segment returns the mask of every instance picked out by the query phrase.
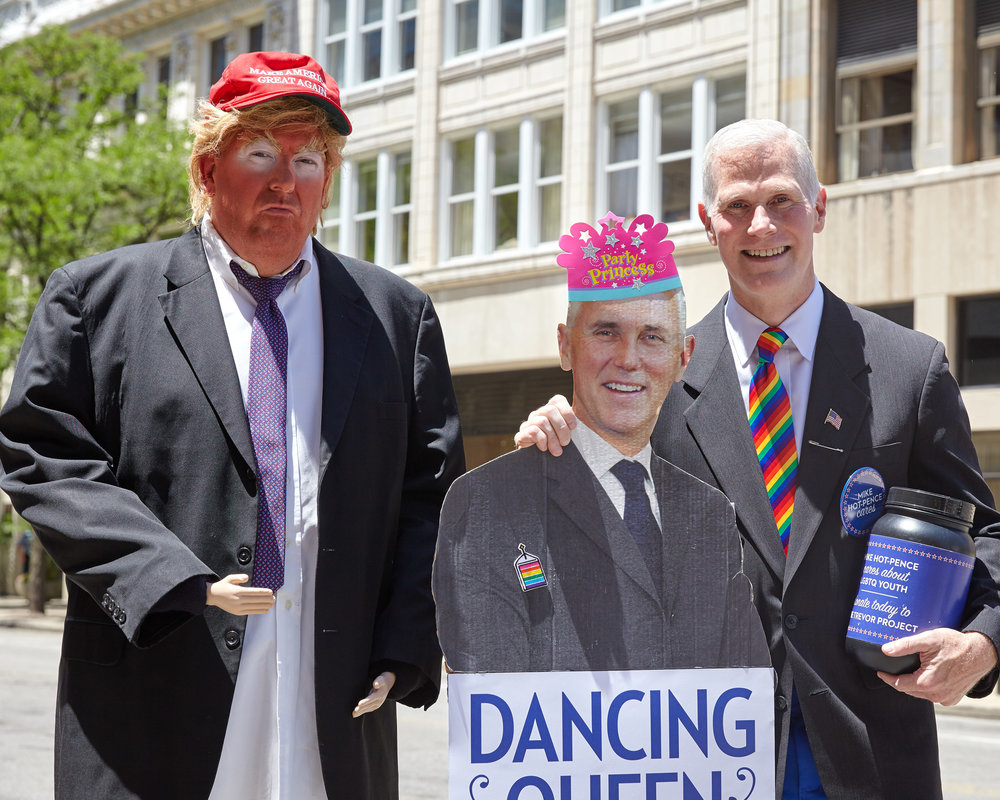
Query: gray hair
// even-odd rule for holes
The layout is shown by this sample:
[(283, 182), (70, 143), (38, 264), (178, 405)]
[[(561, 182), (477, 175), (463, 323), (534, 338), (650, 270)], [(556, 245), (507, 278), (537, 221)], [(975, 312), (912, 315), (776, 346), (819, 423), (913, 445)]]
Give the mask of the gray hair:
[[(672, 305), (678, 325), (677, 326), (678, 334), (682, 348), (684, 338), (686, 334), (686, 303), (683, 288), (679, 287), (663, 293), (668, 299), (673, 301)], [(585, 305), (596, 301), (580, 301), (569, 301), (566, 319), (566, 327), (571, 330), (581, 309)], [(644, 295), (651, 298), (656, 295)]]
[(714, 134), (706, 146), (703, 159), (703, 201), (709, 216), (715, 211), (716, 193), (715, 170), (718, 160), (734, 152), (750, 149), (772, 149), (783, 144), (789, 153), (795, 177), (810, 201), (815, 202), (819, 195), (821, 187), (816, 172), (812, 154), (808, 143), (802, 135), (776, 120), (764, 119), (744, 119), (724, 127)]

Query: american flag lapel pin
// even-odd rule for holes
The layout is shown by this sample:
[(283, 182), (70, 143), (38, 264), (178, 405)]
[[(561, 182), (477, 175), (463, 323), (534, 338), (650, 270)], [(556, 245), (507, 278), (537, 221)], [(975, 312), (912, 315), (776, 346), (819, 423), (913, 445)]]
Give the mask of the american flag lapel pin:
[(545, 587), (547, 583), (542, 567), (538, 557), (526, 551), (526, 547), (523, 543), (518, 545), (521, 555), (515, 560), (514, 565), (522, 591), (526, 592), (535, 589)]
[(836, 411), (831, 408), (828, 412), (825, 419), (824, 424), (831, 424), (836, 430), (840, 430), (843, 419)]

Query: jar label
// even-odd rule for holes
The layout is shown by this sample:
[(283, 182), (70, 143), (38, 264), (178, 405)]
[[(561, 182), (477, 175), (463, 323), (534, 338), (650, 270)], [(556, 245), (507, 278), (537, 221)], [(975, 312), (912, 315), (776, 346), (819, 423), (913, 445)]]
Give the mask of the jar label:
[(885, 536), (872, 535), (869, 540), (860, 585), (850, 619), (847, 637), (862, 641), (880, 644), (934, 628), (956, 626), (960, 621), (972, 575), (974, 557), (944, 549)]
[(872, 467), (862, 467), (854, 472), (848, 479), (842, 491), (840, 502), (840, 511), (843, 526), (850, 535), (858, 537), (867, 535), (882, 512), (886, 496), (885, 483), (880, 473)]

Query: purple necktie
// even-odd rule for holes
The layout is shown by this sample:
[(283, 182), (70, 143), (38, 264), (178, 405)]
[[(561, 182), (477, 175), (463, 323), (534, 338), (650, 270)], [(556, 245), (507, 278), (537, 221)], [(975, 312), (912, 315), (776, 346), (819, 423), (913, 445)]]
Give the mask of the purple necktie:
[(230, 266), (239, 283), (252, 294), (257, 303), (252, 325), (247, 401), (247, 414), (257, 464), (258, 480), (258, 522), (252, 585), (277, 591), (284, 583), (285, 510), (286, 476), (286, 375), (288, 350), (287, 329), (276, 300), (290, 280), (300, 273), (304, 264), (300, 261), (292, 271), (278, 279), (253, 277), (234, 261)]

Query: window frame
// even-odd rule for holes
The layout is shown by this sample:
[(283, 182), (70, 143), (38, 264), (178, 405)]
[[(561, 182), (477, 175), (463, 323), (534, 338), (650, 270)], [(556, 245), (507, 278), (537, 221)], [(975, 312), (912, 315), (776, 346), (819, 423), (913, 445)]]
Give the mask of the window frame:
[[(985, 293), (987, 294), (959, 296), (955, 298), (955, 333), (956, 343), (955, 372), (957, 381), (962, 389), (979, 387), (988, 388), (995, 388), (1000, 387), (1000, 359), (989, 367), (997, 372), (997, 379), (993, 381), (973, 380), (971, 364), (972, 359), (969, 353), (969, 320), (967, 315), (969, 306), (977, 303), (986, 302), (1000, 306), (1000, 293)], [(1000, 341), (999, 333), (994, 339)]]
[[(882, 57), (864, 59), (837, 65), (835, 75), (834, 120), (834, 144), (837, 182), (845, 182), (888, 174), (895, 174), (912, 170), (916, 154), (917, 128), (917, 112), (919, 88), (918, 55), (914, 48)], [(842, 117), (844, 107), (845, 85), (850, 85), (852, 93), (860, 100), (854, 104), (857, 117), (861, 111), (860, 95), (862, 81), (906, 71), (912, 71), (912, 85), (909, 112), (865, 120), (855, 119), (845, 121)], [(860, 175), (860, 137), (866, 132), (888, 128), (907, 123), (911, 126), (910, 168), (901, 170), (885, 170), (872, 175)], [(855, 137), (853, 150), (855, 174), (851, 177), (845, 177), (843, 136)]]
[[(746, 71), (732, 69), (710, 74), (700, 73), (681, 81), (643, 86), (629, 93), (621, 93), (601, 98), (598, 105), (598, 131), (597, 142), (598, 162), (594, 212), (598, 217), (608, 210), (631, 219), (625, 212), (611, 207), (610, 174), (628, 169), (637, 169), (635, 208), (637, 214), (650, 213), (660, 220), (664, 202), (661, 172), (662, 164), (690, 159), (690, 193), (687, 219), (666, 220), (676, 225), (698, 224), (698, 207), (702, 200), (702, 155), (708, 140), (715, 131), (718, 117), (717, 87), (720, 82), (743, 75), (743, 113), (746, 114)], [(662, 97), (689, 86), (691, 97), (691, 143), (689, 148), (660, 153)], [(611, 162), (610, 110), (612, 105), (636, 98), (638, 113), (637, 136), (637, 153), (635, 157)]]
[[(988, 113), (996, 114), (1000, 104), (1000, 87), (995, 94), (984, 94), (986, 84), (991, 83), (990, 79), (1000, 66), (1000, 30), (994, 30), (977, 36), (975, 52), (976, 66), (975, 106), (976, 114), (975, 124), (977, 152), (977, 158), (982, 160), (1000, 157), (1000, 135), (993, 124), (988, 124)], [(991, 66), (986, 54), (996, 52)]]
[[(521, 0), (521, 36), (502, 42), (501, 10), (507, 0), (445, 0), (444, 61), (481, 54), (499, 48), (515, 47), (543, 36), (566, 29), (566, 14), (564, 1), (561, 24), (546, 28), (546, 5), (557, 0)], [(458, 7), (475, 4), (477, 8), (476, 41), (474, 47), (458, 51)]]
[[(384, 80), (415, 70), (415, 54), (418, 31), (414, 35), (414, 66), (404, 66), (400, 49), (403, 25), (413, 19), (415, 28), (419, 23), (419, 5), (404, 11), (402, 7), (403, 0), (381, 0), (381, 18), (370, 22), (364, 20), (365, 0), (345, 0), (345, 13), (344, 32), (329, 33), (331, 0), (323, 0), (317, 4), (316, 44), (322, 65), (335, 78), (342, 89), (351, 88)], [(365, 77), (365, 46), (366, 36), (380, 30), (380, 47), (378, 76)], [(344, 62), (343, 67), (329, 63), (329, 48), (338, 42), (342, 44)]]
[(615, 0), (599, 0), (598, 5), (598, 19), (602, 20), (605, 18), (618, 15), (624, 15), (654, 8), (668, 8), (671, 6), (689, 4), (691, 0), (636, 0), (632, 3), (621, 8), (614, 8)]
[[(441, 186), (442, 209), (439, 226), (440, 257), (442, 261), (461, 259), (477, 259), (499, 253), (504, 254), (529, 251), (552, 240), (543, 240), (541, 234), (541, 200), (543, 188), (560, 185), (559, 211), (561, 223), (565, 164), (565, 126), (560, 127), (560, 172), (542, 177), (541, 173), (544, 124), (562, 116), (561, 111), (527, 116), (517, 120), (457, 133), (445, 138), (441, 145)], [(496, 140), (499, 132), (515, 132), (518, 145), (517, 180), (496, 186)], [(498, 247), (496, 224), (496, 202), (498, 197), (516, 194), (517, 207), (517, 230), (515, 243), (507, 247)], [(473, 184), (470, 191), (453, 192), (454, 152), (457, 142), (473, 142)], [(471, 252), (453, 253), (453, 213), (455, 206), (472, 201), (472, 231)]]
[[(405, 261), (396, 262), (396, 250), (395, 223), (398, 216), (412, 212), (412, 195), (408, 194), (408, 203), (396, 203), (396, 168), (400, 159), (406, 157), (412, 162), (412, 152), (405, 148), (389, 148), (378, 151), (358, 154), (347, 157), (332, 179), (339, 182), (334, 187), (334, 197), (340, 199), (336, 203), (332, 201), (330, 207), (336, 214), (325, 218), (320, 235), (321, 242), (330, 249), (395, 270), (408, 266), (413, 252), (408, 253)], [(359, 210), (360, 175), (358, 166), (374, 162), (376, 171), (374, 209)], [(374, 220), (375, 225), (374, 246), (372, 255), (358, 250), (363, 245), (358, 236), (359, 225), (366, 224)], [(413, 240), (408, 234), (407, 243)]]
[[(263, 48), (267, 48), (268, 25), (266, 18), (256, 16), (235, 20), (227, 30), (215, 27), (201, 33), (204, 57), (202, 72), (206, 81), (204, 95), (208, 94), (211, 87), (221, 76), (221, 69), (218, 75), (214, 75), (213, 64), (215, 56), (213, 49), (221, 43), (222, 51), (221, 65), (223, 69), (237, 54), (251, 52), (252, 37), (256, 28)], [(172, 55), (168, 50), (166, 55)], [(175, 69), (172, 63), (171, 70)]]

